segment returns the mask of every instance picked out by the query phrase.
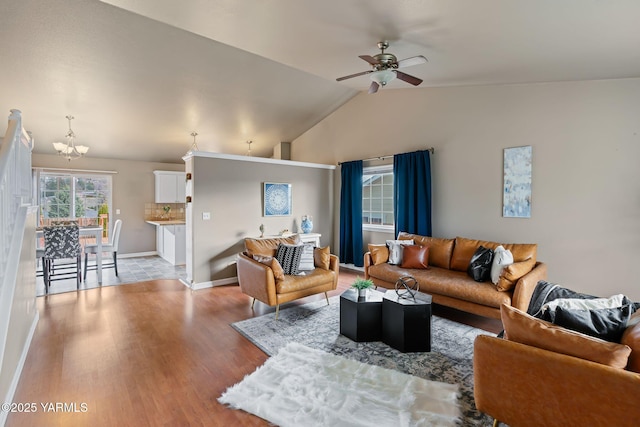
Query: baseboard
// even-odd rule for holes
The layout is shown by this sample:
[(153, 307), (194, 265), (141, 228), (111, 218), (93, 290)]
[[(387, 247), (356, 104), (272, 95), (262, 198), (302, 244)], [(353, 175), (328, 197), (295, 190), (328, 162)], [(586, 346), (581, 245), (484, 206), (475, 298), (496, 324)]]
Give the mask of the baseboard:
[[(7, 394), (2, 402), (13, 402), (15, 393), (28, 353), (39, 319), (39, 313), (36, 309), (36, 311), (27, 339), (23, 348), (22, 353), (8, 391)], [(9, 412), (2, 410), (0, 413), (0, 426), (4, 426)]]
[(155, 251), (149, 251), (151, 252), (146, 252), (132, 253), (122, 254), (118, 253), (118, 258), (131, 258), (138, 257), (153, 256), (157, 256), (159, 252)]
[(358, 272), (364, 272), (364, 267), (358, 267), (353, 264), (350, 264), (340, 263), (340, 268), (342, 268)]
[(237, 284), (238, 280), (237, 277), (229, 277), (231, 278), (220, 279), (211, 281), (194, 283), (189, 283), (181, 278), (180, 280), (183, 284), (193, 290), (199, 290), (219, 286), (233, 284)]

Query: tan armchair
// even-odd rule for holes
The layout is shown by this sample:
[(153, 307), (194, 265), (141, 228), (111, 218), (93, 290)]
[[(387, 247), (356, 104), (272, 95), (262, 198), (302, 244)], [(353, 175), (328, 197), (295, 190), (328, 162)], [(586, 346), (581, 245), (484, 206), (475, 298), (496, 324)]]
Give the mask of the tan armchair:
[[(623, 335), (620, 345), (603, 341), (596, 346), (580, 345), (571, 342), (567, 347), (572, 352), (583, 352), (590, 360), (514, 341), (483, 335), (477, 336), (474, 346), (474, 396), (477, 409), (495, 418), (494, 427), (501, 421), (512, 427), (565, 426), (626, 426), (637, 425), (640, 414), (638, 399), (640, 391), (640, 322), (629, 324)], [(540, 339), (540, 332), (535, 332), (534, 339)], [(568, 341), (567, 337), (561, 337), (563, 343)], [(541, 341), (548, 340), (546, 335)]]
[(253, 298), (252, 305), (258, 300), (270, 306), (276, 306), (276, 320), (278, 317), (280, 304), (324, 292), (328, 304), (327, 292), (337, 288), (339, 269), (339, 260), (337, 256), (328, 253), (328, 259), (321, 260), (319, 255), (315, 257), (315, 269), (303, 276), (286, 275), (278, 280), (271, 266), (264, 264), (253, 259), (254, 254), (265, 256), (274, 256), (278, 243), (294, 243), (290, 238), (276, 238), (272, 239), (245, 239), (246, 251), (238, 255), (237, 264), (238, 279), (241, 291)]

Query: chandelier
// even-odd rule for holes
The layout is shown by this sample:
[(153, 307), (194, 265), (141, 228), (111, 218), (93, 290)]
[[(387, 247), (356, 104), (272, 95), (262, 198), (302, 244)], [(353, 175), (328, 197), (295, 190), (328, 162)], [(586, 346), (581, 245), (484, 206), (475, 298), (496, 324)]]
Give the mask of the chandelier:
[(198, 146), (196, 142), (196, 136), (199, 134), (195, 131), (194, 131), (190, 134), (193, 138), (193, 142), (190, 148), (185, 155), (190, 155), (199, 150)]
[(70, 161), (81, 157), (89, 151), (89, 147), (82, 145), (76, 145), (74, 139), (75, 141), (75, 135), (71, 128), (71, 120), (75, 119), (71, 115), (67, 115), (66, 117), (69, 123), (69, 129), (65, 137), (67, 142), (53, 142), (53, 146), (59, 155), (65, 158)]

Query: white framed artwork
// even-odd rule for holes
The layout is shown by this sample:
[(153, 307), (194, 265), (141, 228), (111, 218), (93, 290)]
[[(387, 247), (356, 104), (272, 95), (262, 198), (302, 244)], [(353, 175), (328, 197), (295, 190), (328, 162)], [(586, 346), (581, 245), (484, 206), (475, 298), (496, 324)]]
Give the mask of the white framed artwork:
[(291, 215), (292, 209), (292, 205), (291, 184), (287, 183), (272, 183), (264, 182), (264, 193), (263, 214), (265, 217), (270, 216), (287, 216)]

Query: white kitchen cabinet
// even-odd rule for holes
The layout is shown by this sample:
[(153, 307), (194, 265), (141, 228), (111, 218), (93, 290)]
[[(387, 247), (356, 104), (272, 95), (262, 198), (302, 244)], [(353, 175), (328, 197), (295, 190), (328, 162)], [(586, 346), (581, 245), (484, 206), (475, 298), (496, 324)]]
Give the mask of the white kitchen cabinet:
[(165, 171), (154, 171), (155, 179), (155, 203), (185, 203), (186, 191), (186, 176), (185, 172)]
[(162, 257), (174, 265), (181, 265), (186, 263), (186, 225), (167, 225), (159, 227), (162, 231), (163, 250)]
[(164, 249), (163, 230), (163, 226), (156, 226), (156, 249), (158, 253), (161, 257), (164, 257)]
[(160, 220), (156, 221), (149, 221), (148, 219), (147, 223), (156, 226), (156, 250), (159, 255), (173, 265), (182, 265), (186, 263), (186, 224), (181, 221), (164, 221)]

